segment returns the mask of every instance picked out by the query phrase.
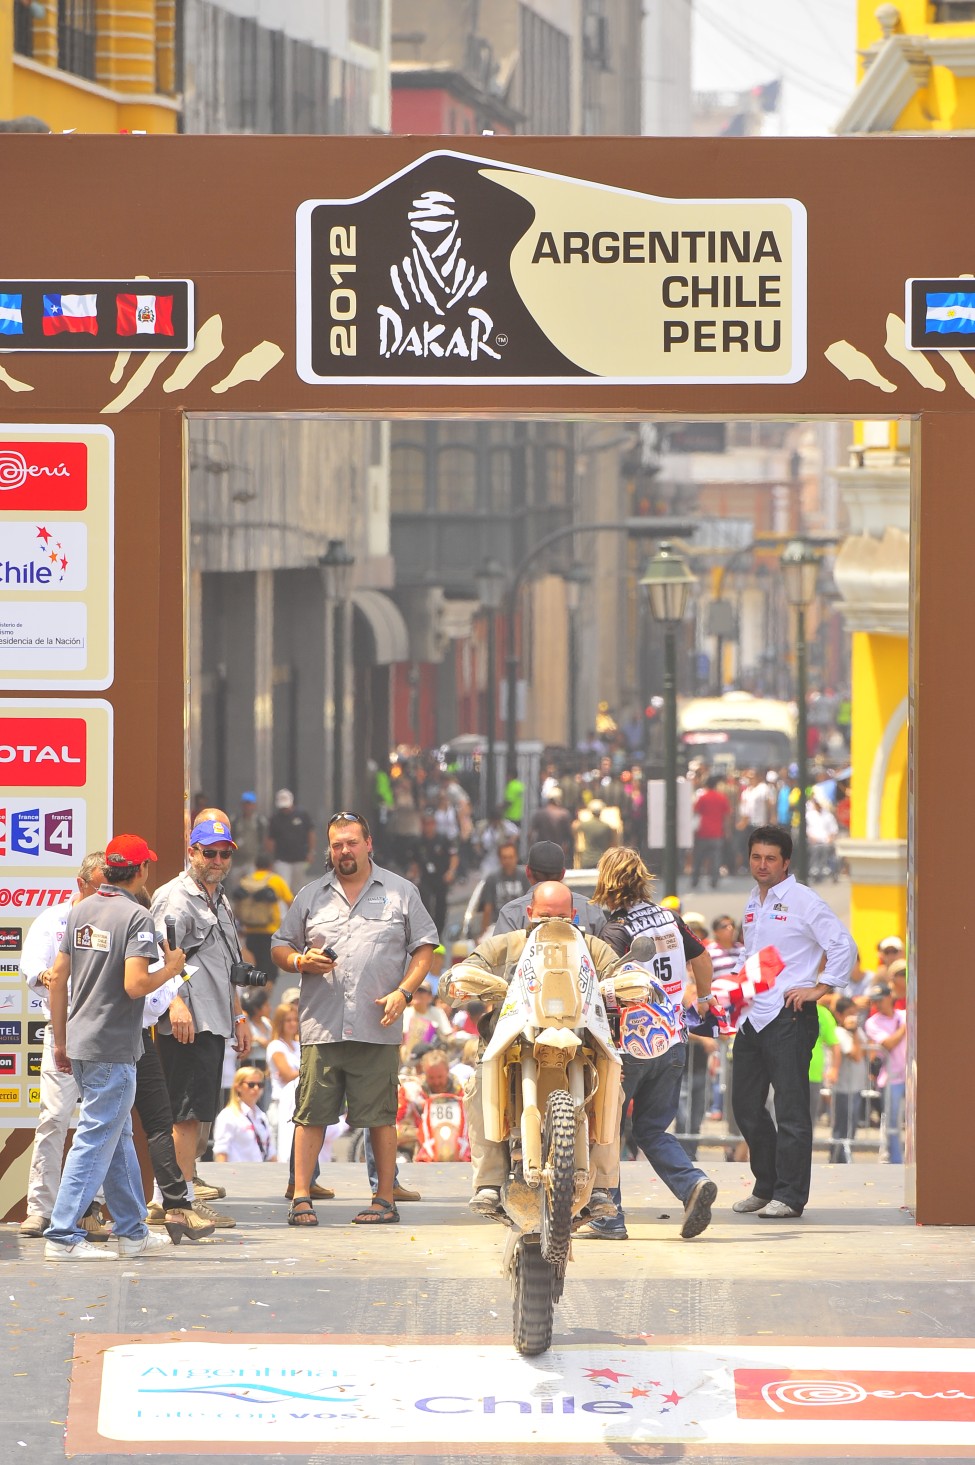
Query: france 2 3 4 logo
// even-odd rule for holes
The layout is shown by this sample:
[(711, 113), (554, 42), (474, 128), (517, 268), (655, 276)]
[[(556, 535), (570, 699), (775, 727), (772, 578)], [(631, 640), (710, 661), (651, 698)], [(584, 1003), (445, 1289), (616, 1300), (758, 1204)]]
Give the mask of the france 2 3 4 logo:
[(56, 864), (76, 860), (82, 842), (79, 812), (74, 801), (67, 805), (58, 806), (55, 800), (29, 804), (7, 804), (0, 807), (0, 860), (7, 864)]

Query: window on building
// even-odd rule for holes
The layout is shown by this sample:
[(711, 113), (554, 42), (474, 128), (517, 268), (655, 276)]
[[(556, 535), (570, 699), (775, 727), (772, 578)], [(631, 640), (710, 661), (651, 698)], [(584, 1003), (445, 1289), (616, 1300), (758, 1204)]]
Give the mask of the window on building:
[(939, 24), (949, 24), (957, 22), (969, 21), (975, 19), (975, 0), (935, 0), (934, 9), (934, 23)]
[(92, 80), (96, 80), (96, 0), (58, 0), (58, 66), (61, 70)]
[(382, 32), (382, 0), (351, 0), (349, 11), (349, 32), (351, 40), (376, 51), (381, 50)]
[(571, 51), (569, 36), (547, 22), (523, 4), (520, 8), (520, 53), (518, 109), (526, 115), (526, 131), (537, 134), (564, 135), (569, 133), (571, 125)]
[(423, 424), (397, 424), (390, 449), (390, 474), (391, 508), (393, 513), (422, 513), (426, 511), (427, 455)]
[(28, 5), (21, 0), (14, 0), (14, 50), (16, 54), (29, 57), (33, 56), (33, 16)]
[(445, 424), (441, 427), (437, 455), (437, 510), (448, 513), (473, 513), (477, 507), (477, 449), (467, 426), (462, 424)]

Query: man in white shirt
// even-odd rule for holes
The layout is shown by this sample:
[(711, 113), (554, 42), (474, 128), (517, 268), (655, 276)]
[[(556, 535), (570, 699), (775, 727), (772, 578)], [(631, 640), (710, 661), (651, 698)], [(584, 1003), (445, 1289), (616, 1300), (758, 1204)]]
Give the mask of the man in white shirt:
[[(104, 882), (105, 851), (95, 851), (84, 857), (76, 879), (78, 894), (70, 900), (44, 910), (32, 923), (26, 934), (19, 968), (32, 992), (30, 1012), (46, 1019), (40, 1077), (40, 1099), (28, 1182), (26, 1219), (20, 1224), (21, 1237), (39, 1239), (49, 1224), (60, 1182), (65, 1145), (71, 1119), (80, 1095), (73, 1073), (61, 1073), (54, 1062), (53, 1039), (48, 1001), (51, 972), (59, 951), (72, 905), (95, 893)], [(103, 1235), (97, 1216), (86, 1216), (81, 1223), (90, 1235)]]
[[(736, 1120), (748, 1145), (754, 1180), (753, 1193), (733, 1206), (738, 1213), (756, 1212), (767, 1219), (800, 1217), (808, 1199), (811, 1173), (812, 1143), (808, 1074), (811, 1055), (819, 1030), (816, 1002), (827, 992), (844, 987), (857, 956), (853, 937), (821, 898), (789, 874), (793, 839), (782, 827), (768, 826), (754, 830), (749, 840), (749, 867), (755, 883), (744, 912), (743, 930), (746, 958), (764, 947), (775, 946), (785, 964), (772, 989), (756, 996), (739, 1022), (734, 1041), (732, 1104)], [(775, 1122), (765, 1107), (770, 1087), (775, 1095)]]

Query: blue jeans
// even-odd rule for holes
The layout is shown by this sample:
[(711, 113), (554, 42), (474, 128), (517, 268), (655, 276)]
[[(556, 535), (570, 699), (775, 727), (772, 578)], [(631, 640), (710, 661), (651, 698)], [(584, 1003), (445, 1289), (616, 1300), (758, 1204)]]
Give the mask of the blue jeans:
[[(732, 1108), (741, 1133), (749, 1147), (749, 1159), (754, 1178), (753, 1195), (766, 1201), (779, 1200), (801, 1213), (808, 1200), (811, 1175), (813, 1129), (810, 1108), (809, 1064), (820, 1027), (815, 1003), (807, 1003), (797, 1010), (787, 1006), (761, 1030), (755, 1030), (747, 1019), (740, 1024), (735, 1036), (732, 1069)], [(766, 1108), (770, 1087), (775, 1093), (775, 1122)]]
[(80, 1115), (74, 1139), (63, 1169), (59, 1190), (45, 1239), (68, 1247), (87, 1237), (78, 1223), (102, 1186), (117, 1236), (140, 1240), (148, 1233), (145, 1223), (146, 1209), (140, 1168), (133, 1143), (131, 1113), (136, 1087), (136, 1065), (75, 1060), (71, 1063), (81, 1096)]
[[(367, 1174), (371, 1192), (374, 1196), (378, 1189), (378, 1174), (371, 1139), (371, 1130), (366, 1129), (364, 1142), (365, 1160), (367, 1168)], [(398, 1186), (400, 1182), (398, 1159), (394, 1168), (394, 1186)]]
[[(658, 1057), (643, 1061), (624, 1053), (622, 1057), (623, 1072), (624, 1114), (631, 1098), (633, 1102), (632, 1131), (633, 1138), (659, 1177), (684, 1205), (695, 1185), (707, 1176), (692, 1163), (680, 1142), (668, 1130), (676, 1116), (688, 1049), (681, 1043)], [(610, 1192), (618, 1207), (618, 1215), (611, 1220), (591, 1222), (591, 1229), (611, 1233), (626, 1224), (619, 1186)]]
[(887, 1159), (890, 1164), (903, 1164), (903, 1153), (900, 1129), (904, 1106), (906, 1085), (904, 1081), (895, 1083), (888, 1082), (884, 1090), (884, 1109), (886, 1128)]

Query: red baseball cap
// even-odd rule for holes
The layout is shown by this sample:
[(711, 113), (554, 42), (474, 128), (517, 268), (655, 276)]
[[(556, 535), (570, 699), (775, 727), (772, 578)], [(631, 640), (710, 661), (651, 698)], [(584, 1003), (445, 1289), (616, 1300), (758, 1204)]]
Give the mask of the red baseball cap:
[(145, 861), (157, 862), (157, 856), (142, 837), (133, 835), (124, 834), (112, 837), (106, 848), (106, 863), (116, 867), (141, 865)]

